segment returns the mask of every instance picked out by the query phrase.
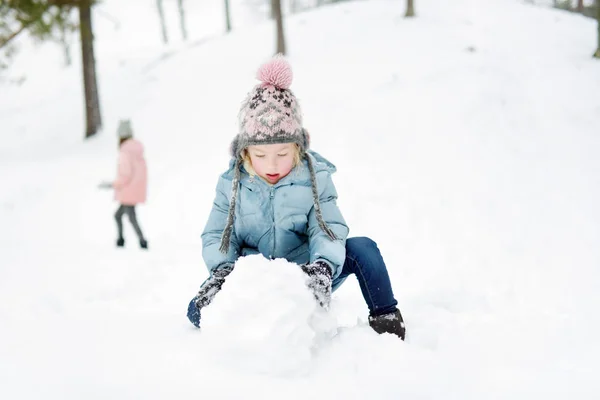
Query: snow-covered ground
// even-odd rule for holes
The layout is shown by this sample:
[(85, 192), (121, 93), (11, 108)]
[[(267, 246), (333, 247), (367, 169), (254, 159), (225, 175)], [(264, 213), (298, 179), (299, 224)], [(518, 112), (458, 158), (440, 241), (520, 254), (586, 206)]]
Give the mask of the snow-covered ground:
[[(0, 395), (3, 399), (326, 398), (365, 399), (596, 399), (600, 394), (599, 372), (600, 288), (600, 63), (590, 57), (595, 47), (595, 22), (580, 16), (511, 0), (416, 1), (418, 18), (405, 20), (403, 1), (375, 0), (344, 3), (298, 14), (286, 20), (290, 61), (296, 77), (292, 86), (302, 105), (313, 148), (335, 163), (339, 204), (354, 236), (371, 236), (382, 250), (408, 330), (407, 342), (375, 334), (365, 324), (367, 312), (355, 279), (349, 279), (335, 295), (329, 316), (316, 310), (297, 270), (283, 260), (243, 259), (223, 291), (205, 313), (201, 333), (185, 319), (187, 303), (207, 274), (201, 258), (200, 234), (211, 206), (218, 174), (226, 168), (239, 105), (254, 83), (254, 71), (274, 50), (273, 25), (257, 10), (234, 0), (239, 25), (230, 35), (223, 35), (222, 1), (189, 3), (190, 43), (179, 42), (174, 1), (168, 2), (174, 44), (162, 47), (154, 2), (107, 0), (95, 11), (97, 60), (105, 130), (96, 138), (83, 142), (83, 104), (76, 40), (72, 68), (61, 68), (61, 50), (51, 45), (23, 49), (9, 75), (26, 77), (24, 84), (0, 86)], [(116, 124), (130, 116), (137, 136), (146, 146), (150, 177), (149, 202), (137, 211), (151, 251), (140, 251), (126, 222), (127, 249), (116, 249), (112, 196), (95, 188), (100, 181), (114, 177), (117, 152)], [(340, 328), (333, 338), (329, 327)]]

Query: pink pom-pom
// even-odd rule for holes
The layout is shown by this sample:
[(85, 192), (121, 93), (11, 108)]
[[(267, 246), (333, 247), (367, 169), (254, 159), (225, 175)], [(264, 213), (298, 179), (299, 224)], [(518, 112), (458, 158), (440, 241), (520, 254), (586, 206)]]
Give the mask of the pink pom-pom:
[(285, 58), (281, 55), (277, 55), (268, 62), (262, 65), (257, 72), (257, 78), (265, 84), (269, 84), (281, 89), (289, 89), (293, 78), (291, 67)]

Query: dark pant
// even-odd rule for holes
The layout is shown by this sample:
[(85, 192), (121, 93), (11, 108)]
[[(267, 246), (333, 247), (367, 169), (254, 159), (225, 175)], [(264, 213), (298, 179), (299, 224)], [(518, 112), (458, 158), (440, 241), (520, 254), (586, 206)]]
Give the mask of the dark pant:
[(116, 212), (114, 216), (117, 224), (119, 239), (123, 239), (123, 227), (122, 220), (123, 214), (127, 214), (128, 217), (140, 241), (144, 240), (143, 234), (137, 221), (135, 210), (135, 206), (127, 205), (121, 205)]
[(346, 240), (346, 256), (342, 271), (339, 277), (333, 280), (333, 287), (336, 288), (351, 274), (355, 275), (359, 283), (362, 294), (369, 309), (371, 317), (390, 313), (396, 310), (397, 302), (394, 297), (389, 277), (386, 266), (379, 250), (375, 242), (367, 237), (353, 237)]

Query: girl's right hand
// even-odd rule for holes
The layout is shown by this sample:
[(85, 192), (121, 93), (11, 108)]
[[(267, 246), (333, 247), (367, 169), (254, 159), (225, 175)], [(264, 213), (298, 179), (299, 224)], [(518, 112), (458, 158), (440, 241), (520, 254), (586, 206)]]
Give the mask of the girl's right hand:
[(330, 304), (332, 292), (332, 271), (328, 264), (322, 261), (317, 260), (314, 263), (301, 266), (302, 270), (308, 275), (308, 286), (313, 293), (320, 306), (327, 310)]

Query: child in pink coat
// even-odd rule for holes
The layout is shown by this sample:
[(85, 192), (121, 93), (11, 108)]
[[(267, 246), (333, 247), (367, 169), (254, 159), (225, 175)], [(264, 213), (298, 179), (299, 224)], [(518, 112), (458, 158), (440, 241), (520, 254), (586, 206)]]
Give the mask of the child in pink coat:
[(147, 192), (147, 168), (144, 153), (143, 145), (138, 140), (134, 139), (130, 121), (128, 120), (123, 120), (119, 122), (118, 132), (120, 143), (117, 178), (112, 182), (102, 184), (101, 187), (106, 188), (113, 188), (115, 191), (115, 199), (121, 204), (115, 214), (115, 218), (118, 230), (118, 238), (116, 243), (118, 247), (123, 247), (125, 242), (123, 235), (123, 226), (122, 221), (123, 213), (127, 215), (138, 237), (141, 248), (148, 249), (148, 244), (144, 236), (138, 223), (135, 211), (135, 205), (146, 202)]

